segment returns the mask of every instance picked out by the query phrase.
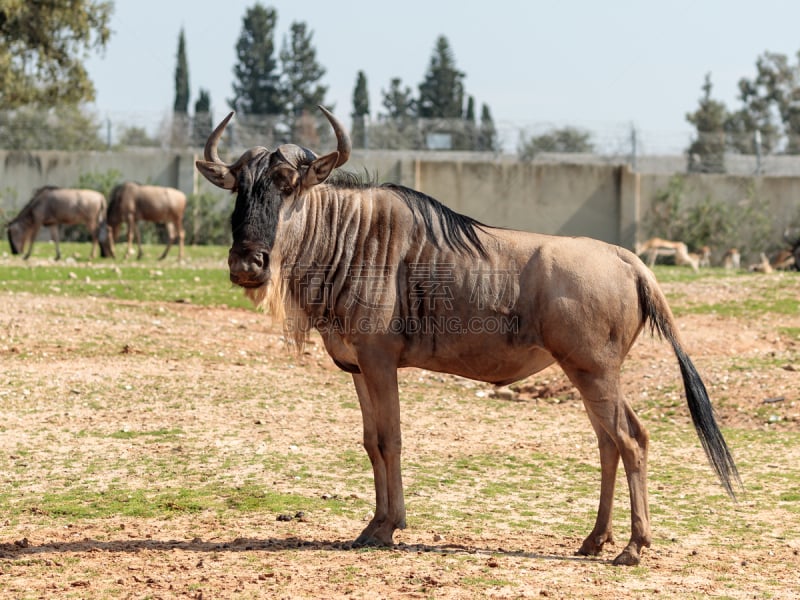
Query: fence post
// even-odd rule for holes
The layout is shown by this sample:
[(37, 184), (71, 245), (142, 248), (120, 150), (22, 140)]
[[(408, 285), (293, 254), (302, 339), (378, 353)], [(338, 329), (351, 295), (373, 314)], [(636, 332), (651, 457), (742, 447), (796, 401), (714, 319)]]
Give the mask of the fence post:
[(760, 130), (756, 130), (754, 133), (754, 140), (756, 159), (756, 168), (755, 175), (762, 175), (762, 156), (761, 152), (762, 148), (762, 143)]

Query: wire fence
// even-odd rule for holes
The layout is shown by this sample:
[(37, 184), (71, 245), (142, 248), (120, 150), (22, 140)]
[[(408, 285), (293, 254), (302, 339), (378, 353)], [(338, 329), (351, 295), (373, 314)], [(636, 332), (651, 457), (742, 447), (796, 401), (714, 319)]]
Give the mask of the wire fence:
[[(773, 175), (800, 176), (800, 156), (789, 152), (798, 145), (773, 137), (761, 146), (759, 132), (713, 133), (699, 136), (694, 130), (664, 131), (640, 129), (630, 122), (577, 124), (530, 121), (498, 121), (488, 126), (463, 120), (427, 119), (390, 120), (384, 117), (355, 119), (341, 119), (350, 132), (354, 148), (366, 150), (398, 150), (424, 152), (478, 152), (539, 162), (553, 162), (629, 164), (636, 171), (651, 173), (714, 172), (740, 175)], [(210, 131), (226, 114), (218, 112), (188, 116), (165, 112), (137, 111), (69, 114), (39, 113), (31, 111), (0, 111), (0, 150), (109, 150), (154, 147), (162, 149), (201, 150)], [(238, 114), (226, 130), (225, 147), (232, 153), (254, 146), (274, 147), (287, 142), (296, 143), (322, 152), (334, 142), (330, 126), (322, 116), (303, 114), (290, 124), (282, 117)], [(535, 143), (560, 130), (573, 130), (582, 134), (583, 147), (567, 148)]]

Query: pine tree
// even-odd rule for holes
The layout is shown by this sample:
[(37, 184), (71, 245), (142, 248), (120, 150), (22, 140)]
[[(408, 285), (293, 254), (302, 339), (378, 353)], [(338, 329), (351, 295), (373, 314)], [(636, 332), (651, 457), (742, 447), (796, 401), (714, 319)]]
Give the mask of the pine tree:
[(265, 7), (258, 3), (254, 7), (247, 9), (243, 21), (242, 30), (236, 46), (237, 62), (234, 67), (235, 80), (233, 84), (234, 97), (228, 100), (229, 107), (248, 115), (275, 115), (284, 113), (284, 105), (281, 92), (277, 63), (274, 57), (274, 30), (278, 15), (274, 9)]
[[(293, 22), (290, 27), (290, 37), (284, 40), (280, 54), (280, 60), (282, 68), (282, 88), (285, 104), (284, 114), (293, 140), (311, 145), (312, 140), (297, 138), (294, 132), (309, 132), (308, 119), (317, 115), (319, 105), (325, 105), (325, 96), (328, 88), (318, 83), (327, 71), (316, 61), (316, 51), (312, 43), (313, 32), (308, 31), (305, 22)], [(326, 106), (329, 110), (333, 110), (334, 106)]]
[(351, 115), (353, 119), (353, 124), (351, 132), (354, 147), (361, 148), (367, 147), (366, 132), (367, 132), (366, 125), (367, 118), (370, 113), (369, 100), (366, 75), (363, 71), (358, 71), (356, 83), (353, 93), (353, 111)]
[(413, 98), (411, 89), (407, 86), (403, 87), (401, 78), (393, 78), (390, 82), (390, 86), (388, 90), (382, 90), (382, 104), (386, 111), (385, 115), (388, 120), (400, 123), (406, 123), (417, 116), (417, 101)]
[(189, 73), (186, 55), (185, 38), (185, 34), (182, 27), (179, 36), (177, 55), (177, 62), (175, 72), (175, 91), (174, 112), (185, 115), (188, 111), (189, 100), (190, 98)]
[(378, 115), (378, 125), (370, 129), (370, 135), (375, 141), (376, 147), (391, 149), (416, 149), (422, 147), (421, 136), (419, 131), (415, 126), (417, 104), (409, 87), (403, 85), (401, 78), (392, 78), (388, 90), (381, 90), (382, 104), (385, 112)]
[(744, 78), (739, 81), (739, 98), (742, 102), (742, 108), (729, 116), (726, 125), (726, 130), (730, 135), (728, 139), (729, 145), (740, 152), (749, 154), (753, 152), (755, 131), (759, 131), (763, 151), (768, 153), (776, 150), (784, 142), (783, 151), (789, 154), (800, 154), (800, 112), (797, 100), (800, 96), (800, 64), (793, 65), (787, 56), (779, 53), (765, 52), (756, 60), (756, 76), (751, 80)]
[(453, 54), (448, 41), (444, 36), (440, 36), (437, 40), (428, 70), (423, 81), (419, 86), (418, 114), (422, 118), (462, 119), (463, 114), (464, 87), (463, 82), (465, 74), (456, 68)]
[(700, 105), (696, 111), (686, 115), (687, 121), (694, 125), (697, 131), (697, 136), (688, 149), (688, 170), (692, 172), (725, 173), (724, 159), (725, 145), (725, 124), (728, 119), (727, 112), (724, 104), (711, 98), (712, 85), (710, 73), (705, 76), (703, 88), (703, 96), (700, 101)]

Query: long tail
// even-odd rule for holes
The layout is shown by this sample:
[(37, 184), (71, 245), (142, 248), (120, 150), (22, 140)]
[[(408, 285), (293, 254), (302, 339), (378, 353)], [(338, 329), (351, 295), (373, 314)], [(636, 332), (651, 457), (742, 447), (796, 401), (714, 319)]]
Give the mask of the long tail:
[(714, 412), (705, 386), (693, 363), (683, 349), (673, 326), (674, 322), (671, 311), (663, 295), (654, 286), (654, 281), (640, 275), (638, 282), (638, 291), (641, 308), (645, 322), (649, 321), (653, 332), (669, 341), (677, 358), (683, 380), (688, 406), (695, 429), (709, 461), (729, 496), (735, 500), (734, 481), (738, 484), (739, 490), (743, 488), (736, 465), (715, 419)]

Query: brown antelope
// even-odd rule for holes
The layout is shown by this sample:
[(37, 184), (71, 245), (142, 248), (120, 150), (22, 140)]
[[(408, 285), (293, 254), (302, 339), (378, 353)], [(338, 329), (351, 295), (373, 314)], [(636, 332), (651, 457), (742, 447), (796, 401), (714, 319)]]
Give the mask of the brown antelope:
[(765, 253), (761, 252), (760, 255), (760, 262), (749, 265), (748, 271), (753, 272), (759, 272), (768, 274), (773, 272), (773, 268), (770, 262)]
[(741, 259), (740, 254), (737, 248), (729, 248), (723, 256), (722, 263), (723, 268), (728, 269), (734, 269), (738, 270), (741, 266)]
[(787, 243), (789, 247), (781, 250), (775, 254), (770, 263), (773, 268), (777, 270), (795, 270), (800, 269), (800, 237), (794, 240), (789, 237), (789, 229), (786, 229), (783, 234), (783, 240)]
[(30, 201), (7, 226), (7, 234), (12, 254), (21, 254), (27, 248), (24, 258), (29, 259), (36, 237), (42, 225), (48, 227), (56, 250), (56, 260), (61, 258), (59, 239), (59, 225), (64, 224), (70, 225), (79, 224), (86, 225), (93, 240), (89, 258), (93, 259), (99, 242), (101, 249), (101, 256), (106, 256), (106, 248), (104, 240), (98, 240), (105, 217), (106, 205), (106, 198), (101, 192), (89, 189), (74, 189), (45, 186), (35, 191)]
[(731, 496), (739, 474), (717, 424), (704, 384), (683, 347), (675, 320), (652, 272), (631, 251), (592, 239), (551, 236), (491, 227), (453, 211), (424, 194), (398, 185), (371, 185), (331, 173), (349, 159), (351, 143), (340, 122), (323, 108), (336, 136), (338, 149), (322, 156), (294, 144), (250, 149), (229, 165), (219, 159), (217, 145), (233, 112), (210, 135), (196, 168), (213, 184), (237, 193), (231, 220), (233, 240), (228, 259), (230, 281), (242, 287), (251, 299), (283, 317), (299, 346), (310, 329), (316, 329), (334, 363), (352, 376), (363, 419), (363, 443), (373, 467), (376, 506), (374, 515), (353, 545), (392, 545), (394, 530), (407, 526), (401, 471), (401, 425), (397, 370), (402, 367), (419, 367), (501, 385), (520, 380), (557, 362), (580, 392), (599, 445), (601, 481), (599, 507), (595, 525), (578, 550), (581, 555), (597, 555), (612, 540), (612, 506), (618, 463), (625, 467), (631, 507), (631, 538), (613, 563), (635, 566), (651, 540), (646, 474), (649, 434), (622, 392), (620, 369), (636, 338), (646, 326), (668, 340), (677, 358), (693, 423), (712, 466)]
[(711, 249), (708, 245), (703, 245), (700, 249), (698, 253), (690, 253), (690, 255), (696, 259), (699, 268), (707, 268), (711, 267)]
[(686, 243), (680, 242), (675, 242), (655, 237), (637, 245), (636, 250), (636, 254), (642, 256), (644, 253), (647, 257), (647, 263), (651, 270), (658, 256), (675, 256), (675, 265), (686, 265), (691, 267), (693, 271), (697, 272), (699, 268), (700, 258), (696, 255), (689, 254)]
[(142, 220), (166, 224), (168, 237), (166, 248), (158, 260), (165, 259), (176, 236), (179, 244), (179, 261), (183, 258), (185, 234), (183, 224), (183, 217), (186, 206), (186, 195), (181, 191), (174, 188), (150, 185), (143, 185), (133, 182), (126, 182), (116, 186), (112, 191), (109, 202), (107, 220), (110, 231), (110, 240), (111, 256), (114, 256), (114, 243), (122, 223), (127, 224), (127, 244), (126, 257), (131, 254), (134, 232), (138, 249), (137, 259), (142, 257), (141, 237), (138, 222)]

